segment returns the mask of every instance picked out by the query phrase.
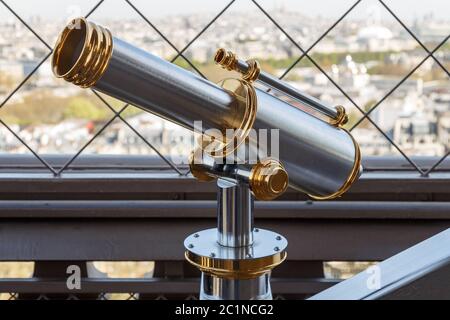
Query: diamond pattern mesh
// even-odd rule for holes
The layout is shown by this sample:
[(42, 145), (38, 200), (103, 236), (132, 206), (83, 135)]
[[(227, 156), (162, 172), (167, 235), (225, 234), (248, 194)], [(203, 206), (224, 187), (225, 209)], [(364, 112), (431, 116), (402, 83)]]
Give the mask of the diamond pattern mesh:
[[(442, 71), (449, 78), (449, 72), (444, 64), (435, 55), (447, 42), (449, 35), (442, 39), (438, 45), (433, 48), (419, 39), (416, 35), (383, 0), (377, 2), (379, 6), (397, 22), (425, 53), (424, 57), (397, 83), (379, 99), (368, 107), (360, 105), (344, 87), (320, 65), (314, 56), (314, 49), (341, 24), (345, 22), (345, 18), (360, 7), (363, 0), (352, 3), (335, 22), (330, 26), (313, 42), (307, 48), (299, 44), (298, 37), (282, 25), (282, 21), (270, 14), (261, 3), (255, 0), (249, 1), (247, 5), (251, 5), (254, 11), (263, 15), (266, 23), (277, 29), (282, 36), (287, 38), (293, 49), (299, 52), (298, 58), (281, 74), (280, 79), (287, 78), (301, 63), (306, 63), (318, 69), (322, 74), (360, 114), (360, 118), (349, 128), (351, 131), (360, 126), (370, 126), (376, 130), (378, 135), (384, 137), (392, 147), (410, 163), (420, 175), (426, 176), (435, 169), (449, 155), (450, 151), (445, 151), (444, 155), (433, 165), (427, 169), (420, 168), (413, 160), (394, 140), (391, 135), (385, 132), (373, 118), (376, 111), (409, 79), (413, 76), (415, 71), (427, 62), (432, 60)], [(54, 176), (58, 176), (70, 167), (85, 150), (92, 144), (115, 122), (120, 122), (133, 132), (149, 150), (149, 152), (156, 154), (164, 160), (168, 166), (181, 175), (181, 170), (152, 142), (133, 125), (124, 115), (132, 106), (123, 103), (121, 107), (115, 106), (102, 95), (97, 92), (93, 91), (93, 95), (109, 110), (112, 116), (109, 120), (104, 122), (91, 138), (86, 141), (61, 168), (55, 169), (10, 125), (0, 117), (0, 125), (13, 136), (49, 170)], [(144, 5), (139, 1), (124, 0), (122, 5), (125, 6), (143, 20), (148, 27), (166, 42), (167, 46), (176, 54), (169, 61), (181, 64), (202, 76), (206, 77), (199, 66), (188, 57), (189, 49), (195, 45), (209, 29), (219, 22), (221, 16), (232, 11), (236, 5), (234, 0), (228, 3), (189, 41), (179, 49), (174, 43), (176, 39), (169, 39), (162, 30), (164, 28), (158, 28), (139, 6)], [(36, 29), (23, 18), (4, 0), (0, 0), (0, 4), (25, 26), (42, 45), (47, 52), (43, 56), (30, 71), (0, 103), (0, 109), (4, 108), (7, 104), (22, 87), (26, 86), (35, 73), (48, 61), (52, 53), (52, 47)], [(108, 1), (102, 0), (95, 4), (84, 16), (89, 17), (108, 5)]]

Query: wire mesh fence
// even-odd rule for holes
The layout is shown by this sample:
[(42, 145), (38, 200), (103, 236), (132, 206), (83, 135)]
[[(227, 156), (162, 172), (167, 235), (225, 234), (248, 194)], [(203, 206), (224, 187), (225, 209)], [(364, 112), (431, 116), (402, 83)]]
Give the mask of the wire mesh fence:
[[(143, 300), (149, 300), (149, 298), (143, 297), (142, 298), (142, 294), (130, 292), (131, 293), (101, 293), (91, 294), (89, 298), (74, 294), (61, 295), (61, 294), (56, 297), (46, 294), (39, 294), (34, 296), (32, 300), (100, 300), (104, 301), (113, 300), (124, 300), (128, 301)], [(10, 301), (15, 300), (21, 300), (23, 299), (19, 293), (4, 293), (3, 296), (0, 293), (0, 300), (6, 300)], [(198, 300), (198, 296), (192, 294), (181, 296), (183, 297), (178, 296), (176, 300)], [(163, 294), (151, 297), (151, 300), (169, 300), (170, 298)], [(282, 295), (275, 295), (272, 300), (286, 300), (286, 298)], [(28, 297), (27, 300), (31, 300)]]
[[(25, 295), (27, 300), (87, 300), (85, 299), (92, 300), (140, 300), (139, 294), (131, 292), (127, 293), (105, 293), (101, 292), (101, 293), (90, 294), (88, 299), (86, 296), (73, 294), (60, 294), (54, 295), (42, 293), (32, 296), (28, 295), (30, 294)], [(0, 294), (0, 300), (23, 300), (22, 295), (18, 293), (14, 293), (6, 293)], [(153, 298), (153, 300), (167, 300), (167, 297), (163, 295), (159, 295)], [(187, 295), (184, 300), (197, 300), (198, 298), (192, 295)]]
[[(449, 146), (446, 146), (438, 161), (430, 167), (424, 168), (419, 166), (408, 152), (388, 133), (373, 119), (376, 112), (383, 107), (393, 95), (414, 76), (415, 72), (425, 64), (431, 61), (445, 74), (446, 78), (450, 77), (449, 71), (436, 55), (439, 50), (446, 46), (449, 34), (432, 46), (422, 41), (391, 7), (387, 1), (380, 0), (376, 2), (378, 7), (401, 27), (403, 31), (409, 35), (417, 47), (423, 50), (425, 54), (409, 71), (380, 97), (367, 106), (362, 105), (345, 86), (324, 68), (314, 55), (314, 50), (336, 29), (345, 22), (348, 16), (355, 13), (366, 0), (360, 0), (348, 3), (342, 14), (311, 43), (303, 45), (292, 31), (285, 27), (281, 18), (272, 14), (258, 0), (247, 0), (247, 4), (251, 6), (250, 10), (261, 13), (267, 23), (276, 29), (280, 36), (285, 37), (291, 46), (301, 54), (285, 70), (278, 78), (283, 79), (288, 78), (301, 64), (308, 64), (319, 70), (322, 76), (349, 102), (350, 106), (359, 112), (357, 119), (348, 129), (352, 131), (361, 127), (369, 125), (375, 129), (377, 133), (387, 140), (392, 149), (406, 159), (409, 163), (420, 176), (425, 177), (435, 170), (450, 154)], [(105, 131), (116, 123), (124, 124), (128, 130), (136, 135), (141, 143), (153, 153), (158, 155), (176, 172), (181, 175), (185, 174), (161, 149), (154, 141), (150, 141), (125, 115), (133, 106), (123, 104), (117, 107), (103, 95), (93, 90), (93, 95), (108, 109), (111, 115), (108, 121), (103, 122), (96, 132), (77, 148), (74, 153), (61, 168), (55, 168), (38, 152), (0, 116), (0, 124), (48, 169), (55, 177), (60, 175), (69, 168), (78, 158), (81, 154), (92, 146)], [(170, 39), (163, 30), (163, 26), (157, 26), (145, 12), (142, 1), (123, 0), (123, 4), (146, 23), (149, 29), (156, 33), (175, 54), (169, 61), (182, 65), (205, 78), (205, 74), (201, 67), (189, 57), (189, 50), (202, 40), (202, 36), (215, 26), (220, 23), (220, 18), (231, 11), (239, 1), (233, 0), (228, 2), (188, 41), (180, 46), (175, 44), (177, 39)], [(0, 110), (8, 104), (22, 87), (26, 86), (35, 73), (48, 61), (52, 53), (52, 46), (46, 38), (40, 35), (38, 30), (23, 18), (8, 1), (0, 0), (0, 4), (16, 19), (26, 27), (43, 46), (45, 54), (30, 71), (6, 96), (0, 103)], [(84, 13), (84, 17), (90, 17), (109, 5), (108, 1), (102, 0), (93, 5), (91, 9)]]

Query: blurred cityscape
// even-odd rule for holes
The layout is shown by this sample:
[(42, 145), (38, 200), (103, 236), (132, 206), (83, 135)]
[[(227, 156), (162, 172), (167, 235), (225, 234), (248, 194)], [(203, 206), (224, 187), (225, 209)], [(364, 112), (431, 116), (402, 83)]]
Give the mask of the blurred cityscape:
[[(297, 88), (333, 105), (344, 105), (350, 115), (349, 129), (360, 120), (362, 114), (329, 79), (337, 83), (363, 110), (368, 111), (393, 88), (428, 55), (393, 17), (385, 19), (364, 7), (359, 14), (356, 10), (342, 21), (309, 52), (311, 56), (326, 72), (329, 78), (304, 57), (284, 79)], [(101, 100), (88, 90), (82, 90), (55, 78), (51, 72), (49, 58), (37, 71), (7, 102), (0, 110), (0, 118), (6, 123), (32, 148), (39, 153), (75, 153), (115, 115)], [(370, 118), (408, 155), (440, 156), (450, 151), (450, 94), (449, 77), (431, 57), (423, 64), (370, 114)], [(211, 62), (217, 47), (233, 48), (243, 58), (257, 57), (266, 71), (279, 76), (301, 55), (301, 51), (256, 8), (243, 12), (231, 11), (224, 14), (186, 50), (184, 55), (193, 62), (200, 71), (214, 82), (226, 75)], [(8, 19), (0, 19), (0, 104), (14, 89), (50, 51), (13, 15)], [(187, 155), (193, 136), (184, 129), (130, 106), (122, 113), (132, 127), (166, 155)], [(95, 12), (91, 18), (109, 27), (115, 35), (169, 60), (177, 53), (140, 18), (96, 19)], [(149, 154), (153, 152), (136, 133), (120, 119), (116, 119), (86, 148), (85, 153), (121, 154)], [(323, 32), (335, 22), (336, 18), (312, 16), (277, 5), (269, 12), (296, 41), (306, 49), (316, 41)], [(211, 20), (210, 16), (199, 14), (173, 16), (152, 20), (180, 50)], [(425, 14), (407, 25), (431, 52), (450, 32), (450, 20), (437, 19), (431, 14)], [(363, 120), (353, 131), (365, 155), (399, 155), (398, 151), (388, 141), (368, 120)], [(30, 26), (40, 26), (39, 33), (42, 38), (54, 41), (64, 22), (39, 16), (30, 18)], [(0, 124), (0, 152), (15, 153), (26, 153), (28, 149)], [(450, 69), (450, 45), (446, 43), (433, 54), (443, 66)], [(119, 111), (124, 104), (112, 98), (102, 96), (114, 110)], [(181, 57), (174, 62), (183, 67), (190, 67)]]

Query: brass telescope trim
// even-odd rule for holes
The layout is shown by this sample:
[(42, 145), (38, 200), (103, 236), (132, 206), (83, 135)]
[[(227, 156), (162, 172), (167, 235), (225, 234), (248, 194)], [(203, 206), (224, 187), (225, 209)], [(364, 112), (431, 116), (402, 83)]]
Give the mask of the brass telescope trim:
[[(189, 165), (191, 173), (198, 181), (209, 182), (219, 178), (226, 177), (234, 179), (238, 181), (247, 183), (250, 189), (257, 200), (267, 201), (275, 199), (284, 193), (288, 187), (289, 181), (288, 175), (283, 165), (279, 160), (268, 158), (260, 161), (254, 165), (230, 164), (236, 170), (231, 172), (226, 170), (231, 166), (229, 164), (215, 163), (215, 158), (212, 163), (210, 159), (204, 160), (208, 155), (203, 153), (202, 148), (198, 148), (190, 154)], [(219, 159), (225, 162), (226, 159)]]
[(252, 59), (246, 61), (248, 68), (242, 68), (238, 67), (239, 60), (235, 53), (228, 51), (223, 48), (219, 48), (215, 54), (214, 61), (225, 69), (229, 71), (236, 71), (242, 74), (242, 78), (250, 82), (253, 82), (257, 80), (259, 76), (261, 71), (259, 61)]
[(282, 263), (286, 259), (287, 255), (286, 251), (281, 252), (274, 255), (257, 259), (245, 260), (246, 259), (239, 260), (215, 259), (210, 257), (200, 256), (195, 254), (190, 251), (186, 251), (185, 256), (186, 260), (201, 271), (212, 275), (229, 279), (248, 279), (255, 278), (270, 271)]
[(229, 247), (219, 244), (216, 239), (217, 229), (206, 229), (198, 232), (189, 236), (185, 239), (185, 257), (188, 262), (195, 266), (203, 272), (217, 277), (229, 279), (249, 279), (256, 278), (269, 272), (283, 262), (287, 257), (286, 246), (287, 248), (287, 240), (282, 236), (269, 230), (261, 229), (255, 229), (255, 243), (249, 246), (237, 247)]
[(97, 24), (90, 22), (83, 18), (76, 18), (62, 31), (56, 43), (52, 59), (52, 70), (56, 77), (61, 78), (83, 88), (92, 87), (101, 78), (107, 67), (112, 54), (113, 46), (113, 41), (112, 36), (109, 30)]
[(329, 123), (334, 126), (338, 127), (342, 127), (344, 125), (348, 122), (348, 116), (344, 107), (340, 105), (339, 105), (335, 107), (337, 114), (336, 118), (330, 118)]
[(280, 161), (273, 159), (264, 159), (253, 167), (249, 179), (250, 183), (250, 187), (256, 199), (266, 201), (273, 200), (284, 193), (288, 187), (289, 179), (288, 175), (284, 167)]
[[(223, 125), (234, 130), (231, 137), (227, 136), (226, 130), (222, 130), (222, 134), (223, 138), (220, 140), (217, 139), (206, 144), (207, 146), (207, 152), (214, 157), (225, 157), (235, 152), (238, 148), (247, 138), (255, 122), (257, 111), (257, 98), (255, 90), (251, 83), (247, 81), (239, 79), (230, 78), (224, 80), (219, 83), (220, 86), (235, 97), (237, 102), (237, 110), (236, 114), (240, 115), (240, 119), (234, 119), (228, 124)], [(208, 140), (207, 135), (204, 139)]]

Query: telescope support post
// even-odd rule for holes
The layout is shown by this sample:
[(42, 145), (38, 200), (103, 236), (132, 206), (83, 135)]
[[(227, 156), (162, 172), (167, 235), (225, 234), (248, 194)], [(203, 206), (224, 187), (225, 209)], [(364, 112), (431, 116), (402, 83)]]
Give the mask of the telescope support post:
[(243, 247), (253, 245), (253, 200), (251, 192), (248, 185), (241, 184), (222, 179), (217, 179), (218, 193), (218, 205), (217, 209), (218, 227), (218, 241), (220, 245), (228, 247)]
[(287, 240), (277, 233), (253, 227), (253, 197), (249, 188), (248, 184), (229, 179), (217, 179), (218, 199), (217, 214), (218, 228), (203, 230), (187, 237), (184, 244), (187, 250), (185, 255), (187, 260), (202, 271), (201, 279), (200, 300), (272, 300), (270, 281), (271, 270), (286, 259)]
[(200, 294), (199, 296), (200, 300), (272, 300), (272, 296), (270, 284), (270, 272), (256, 278), (250, 279), (231, 279), (221, 278), (202, 272)]

